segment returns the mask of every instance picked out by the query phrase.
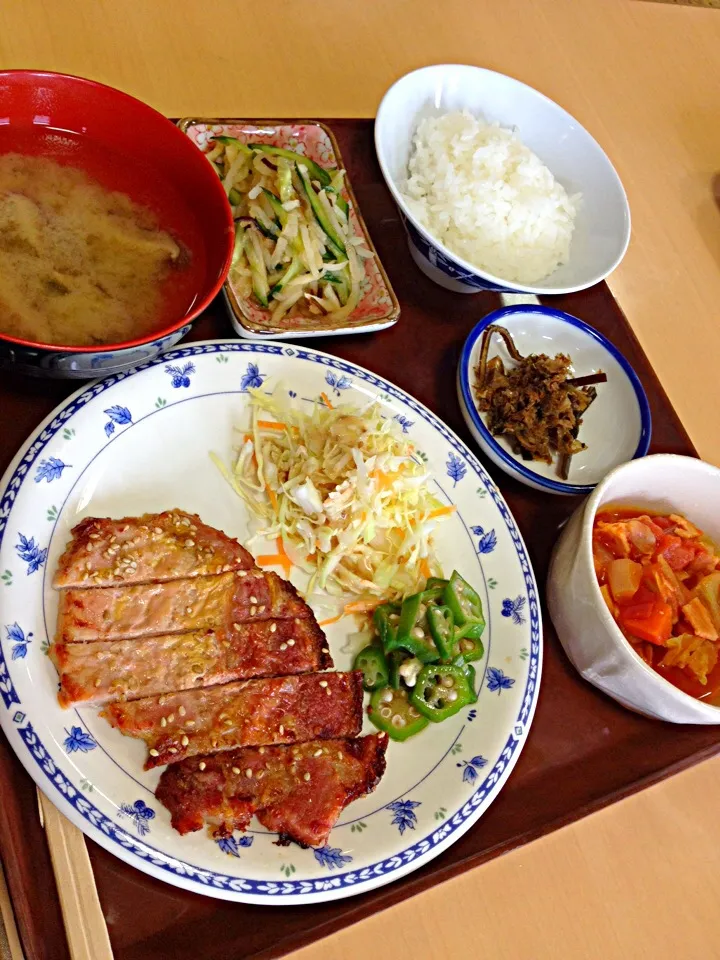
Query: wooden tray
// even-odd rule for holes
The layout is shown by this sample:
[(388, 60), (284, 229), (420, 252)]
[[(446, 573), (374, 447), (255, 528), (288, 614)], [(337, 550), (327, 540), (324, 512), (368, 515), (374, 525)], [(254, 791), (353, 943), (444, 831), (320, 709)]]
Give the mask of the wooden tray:
[[(716, 753), (720, 748), (720, 727), (675, 726), (645, 719), (625, 710), (580, 679), (568, 662), (545, 614), (545, 659), (539, 705), (527, 743), (503, 793), (477, 825), (442, 855), (409, 877), (364, 896), (313, 907), (261, 907), (227, 903), (184, 892), (128, 867), (90, 841), (88, 846), (116, 960), (216, 960), (276, 957), (535, 838)], [(399, 324), (383, 333), (316, 339), (312, 345), (362, 365), (391, 380), (429, 406), (474, 449), (456, 400), (455, 373), (462, 344), (475, 322), (500, 304), (495, 294), (448, 294), (425, 278), (411, 261), (397, 210), (382, 181), (374, 153), (371, 120), (331, 121), (369, 229), (403, 308)], [(0, 848), (27, 958), (42, 960), (68, 957), (55, 884), (37, 812), (35, 788), (4, 740), (0, 737)], [(604, 284), (584, 293), (553, 299), (553, 306), (570, 311), (601, 330), (629, 358), (648, 392), (654, 423), (652, 452), (695, 453), (617, 304)], [(41, 381), (6, 375), (0, 381), (0, 470), (4, 468), (31, 430), (78, 383)], [(560, 526), (578, 502), (574, 499), (536, 493), (488, 466), (512, 509), (528, 546), (541, 591), (551, 548)], [(194, 327), (191, 340), (233, 336), (220, 299)]]

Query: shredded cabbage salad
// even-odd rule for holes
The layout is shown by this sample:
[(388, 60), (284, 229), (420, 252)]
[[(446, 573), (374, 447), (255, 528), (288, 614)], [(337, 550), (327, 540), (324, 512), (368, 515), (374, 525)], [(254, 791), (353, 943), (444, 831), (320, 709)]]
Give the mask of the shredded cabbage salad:
[(342, 606), (343, 613), (368, 611), (382, 602), (395, 601), (422, 589), (428, 577), (442, 574), (433, 550), (433, 530), (456, 509), (444, 504), (429, 492), (431, 476), (412, 444), (374, 402), (362, 410), (345, 404), (334, 408), (326, 398), (307, 413), (277, 393), (269, 396), (258, 390), (251, 390), (251, 424), (230, 466), (211, 454), (221, 472), (258, 520), (254, 538), (277, 539), (279, 555), (257, 558), (260, 564), (291, 562), (311, 575), (305, 596), (327, 603), (328, 596)]

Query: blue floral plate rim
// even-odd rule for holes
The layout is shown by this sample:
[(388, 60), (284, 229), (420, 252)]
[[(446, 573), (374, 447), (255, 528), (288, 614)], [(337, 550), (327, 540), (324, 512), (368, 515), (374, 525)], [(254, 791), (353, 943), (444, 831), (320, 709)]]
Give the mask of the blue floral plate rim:
[[(439, 853), (468, 829), (499, 791), (517, 759), (535, 710), (542, 659), (540, 614), (537, 591), (526, 549), (505, 502), (475, 457), (446, 425), (411, 395), (368, 370), (319, 351), (291, 347), (286, 344), (223, 340), (195, 343), (178, 348), (137, 368), (82, 387), (47, 417), (20, 450), (2, 480), (0, 507), (0, 547), (23, 483), (33, 483), (40, 489), (62, 480), (67, 463), (56, 457), (42, 455), (57, 434), (72, 432), (71, 419), (110, 388), (160, 365), (171, 379), (171, 390), (188, 389), (200, 358), (211, 353), (218, 361), (230, 354), (244, 353), (251, 360), (241, 382), (247, 386), (260, 375), (261, 356), (286, 356), (320, 365), (326, 383), (341, 391), (343, 381), (355, 376), (366, 387), (406, 406), (448, 444), (446, 474), (456, 485), (467, 476), (479, 478), (506, 525), (527, 594), (503, 600), (501, 613), (508, 623), (527, 624), (530, 649), (523, 651), (529, 665), (517, 716), (496, 761), (482, 779), (479, 771), (487, 762), (480, 756), (456, 762), (465, 784), (477, 785), (465, 803), (419, 841), (360, 870), (344, 868), (353, 858), (330, 846), (314, 853), (318, 864), (338, 871), (326, 880), (289, 878), (277, 882), (256, 880), (202, 868), (167, 855), (144, 840), (156, 813), (141, 800), (121, 805), (119, 815), (138, 832), (139, 839), (105, 815), (65, 773), (63, 763), (41, 742), (12, 681), (16, 667), (25, 657), (32, 636), (0, 614), (7, 635), (0, 641), (0, 692), (5, 710), (0, 710), (2, 726), (28, 772), (57, 805), (78, 826), (109, 850), (140, 869), (188, 889), (227, 899), (261, 903), (292, 903), (315, 902), (352, 895), (401, 877)], [(104, 409), (104, 432), (109, 443), (134, 423), (130, 410), (119, 403)], [(44, 565), (48, 552), (30, 536), (13, 547), (31, 575)], [(400, 834), (415, 827), (414, 801), (399, 799), (387, 805)], [(82, 727), (68, 726), (64, 747), (67, 755), (92, 748)], [(515, 682), (493, 666), (486, 671), (488, 692), (500, 694)], [(251, 837), (232, 839), (224, 852), (236, 857), (254, 841)], [(494, 550), (493, 538), (479, 526), (478, 555)]]

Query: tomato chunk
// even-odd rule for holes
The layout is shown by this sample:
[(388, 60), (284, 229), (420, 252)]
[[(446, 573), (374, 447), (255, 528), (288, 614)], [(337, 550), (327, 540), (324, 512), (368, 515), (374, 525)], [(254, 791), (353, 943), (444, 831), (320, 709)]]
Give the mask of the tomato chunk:
[(695, 547), (682, 540), (682, 538), (669, 534), (664, 534), (658, 545), (657, 554), (664, 556), (669, 566), (674, 570), (682, 570), (695, 559)]
[(621, 608), (624, 619), (641, 620), (646, 619), (652, 616), (655, 606), (655, 601), (653, 601), (639, 603), (635, 602), (625, 605)]
[[(633, 636), (657, 645), (665, 646), (665, 642), (671, 636), (672, 626), (672, 611), (670, 605), (658, 599), (647, 615), (641, 616), (634, 615), (638, 607), (630, 608), (626, 607), (621, 609), (619, 621), (622, 627)], [(632, 609), (631, 615), (627, 614)]]
[(663, 529), (671, 528), (675, 526), (674, 522), (670, 520), (667, 516), (658, 515), (652, 518), (655, 525)]
[(629, 603), (624, 606), (628, 607), (638, 605), (650, 606), (654, 605), (658, 598), (658, 594), (654, 587), (650, 572), (644, 571), (644, 577), (639, 587)]

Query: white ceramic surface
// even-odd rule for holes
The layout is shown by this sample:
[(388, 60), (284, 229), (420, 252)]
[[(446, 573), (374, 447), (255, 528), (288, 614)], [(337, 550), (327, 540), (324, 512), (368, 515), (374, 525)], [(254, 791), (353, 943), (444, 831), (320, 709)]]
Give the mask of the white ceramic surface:
[(678, 723), (720, 724), (720, 708), (699, 701), (680, 691), (651, 668), (636, 654), (615, 623), (599, 590), (592, 560), (592, 529), (595, 516), (601, 506), (617, 503), (684, 515), (707, 533), (716, 542), (720, 542), (720, 514), (717, 507), (720, 490), (720, 470), (697, 459), (671, 455), (654, 455), (622, 465), (612, 472), (577, 510), (566, 525), (553, 552), (548, 578), (547, 597), (549, 612), (560, 640), (568, 656), (583, 677), (630, 709), (648, 716)]
[[(387, 91), (378, 110), (375, 128), (376, 149), (384, 177), (406, 221), (412, 238), (411, 251), (418, 265), (438, 284), (459, 292), (475, 292), (483, 287), (521, 292), (564, 293), (584, 289), (605, 278), (623, 258), (630, 238), (630, 213), (625, 193), (616, 171), (598, 143), (571, 115), (538, 91), (510, 77), (484, 68), (462, 65), (440, 64), (419, 69), (402, 77)], [(516, 127), (523, 142), (539, 156), (571, 195), (580, 191), (584, 199), (576, 220), (569, 261), (543, 280), (530, 285), (511, 282), (480, 270), (456, 255), (434, 238), (409, 211), (399, 189), (405, 177), (412, 139), (420, 118), (463, 109), (507, 127)]]
[[(158, 878), (206, 895), (265, 904), (316, 903), (360, 893), (402, 877), (444, 850), (470, 828), (498, 794), (522, 749), (538, 697), (542, 630), (536, 587), (523, 541), (503, 499), (472, 453), (429, 410), (398, 388), (362, 368), (319, 352), (284, 344), (236, 340), (187, 345), (129, 373), (102, 380), (69, 398), (31, 435), (0, 484), (0, 722), (11, 745), (42, 790), (83, 831), (114, 854)], [(172, 830), (168, 813), (153, 797), (159, 770), (143, 772), (144, 746), (112, 729), (92, 707), (64, 710), (57, 704), (57, 675), (45, 652), (55, 626), (57, 595), (49, 584), (72, 527), (86, 515), (122, 517), (179, 506), (242, 540), (248, 538), (248, 511), (208, 457), (211, 450), (227, 461), (249, 420), (249, 387), (287, 391), (288, 400), (310, 410), (324, 392), (334, 404), (376, 402), (410, 439), (431, 472), (435, 495), (458, 510), (437, 529), (437, 556), (448, 575), (456, 567), (480, 592), (487, 618), (484, 658), (476, 663), (479, 700), (442, 724), (432, 724), (411, 742), (389, 744), (387, 773), (374, 793), (350, 805), (321, 850), (276, 846), (276, 837), (253, 823), (249, 832), (215, 843), (203, 831), (182, 837)], [(343, 649), (356, 621), (348, 617), (326, 630), (336, 669), (349, 669), (354, 653)], [(260, 545), (256, 553), (274, 553), (274, 547)]]
[(388, 328), (397, 322), (397, 317), (391, 320), (385, 320), (374, 323), (370, 322), (360, 325), (341, 327), (336, 329), (283, 331), (278, 333), (257, 333), (242, 324), (234, 313), (230, 298), (224, 287), (222, 293), (231, 324), (238, 336), (244, 339), (259, 341), (284, 340), (290, 339), (297, 340), (316, 338), (320, 336), (325, 337), (343, 336), (360, 333), (367, 334), (377, 332)]
[[(637, 377), (619, 352), (595, 330), (571, 315), (545, 307), (528, 304), (506, 307), (488, 315), (473, 329), (463, 349), (458, 367), (457, 381), (459, 402), (467, 425), (484, 454), (506, 473), (536, 490), (568, 495), (587, 494), (616, 466), (646, 453), (650, 442), (651, 422), (646, 397)], [(524, 460), (513, 452), (511, 445), (504, 437), (493, 437), (486, 426), (486, 415), (479, 412), (474, 402), (476, 381), (475, 372), (479, 359), (484, 329), (494, 322), (509, 330), (521, 354), (544, 353), (552, 356), (563, 352), (571, 357), (575, 376), (583, 376), (602, 370), (607, 376), (607, 383), (597, 384), (597, 397), (585, 413), (579, 436), (588, 448), (571, 459), (568, 482), (559, 479), (556, 465)], [(508, 367), (513, 363), (501, 338), (495, 334), (489, 349), (489, 358), (499, 355)]]

